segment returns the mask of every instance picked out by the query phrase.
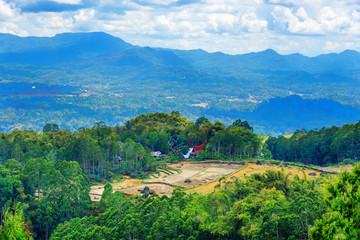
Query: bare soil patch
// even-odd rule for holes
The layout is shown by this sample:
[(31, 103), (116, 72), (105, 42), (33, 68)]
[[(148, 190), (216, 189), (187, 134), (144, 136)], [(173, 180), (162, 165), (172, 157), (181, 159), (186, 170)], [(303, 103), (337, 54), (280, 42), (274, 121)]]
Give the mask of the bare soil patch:
[[(282, 167), (275, 165), (257, 165), (254, 163), (250, 163), (246, 166), (235, 163), (200, 163), (185, 162), (181, 163), (173, 164), (168, 165), (173, 168), (181, 170), (181, 174), (175, 171), (170, 171), (174, 174), (169, 175), (162, 172), (159, 177), (153, 177), (144, 181), (137, 179), (127, 179), (121, 182), (112, 184), (114, 191), (121, 191), (128, 195), (141, 194), (139, 190), (143, 190), (146, 185), (159, 196), (165, 195), (170, 196), (175, 188), (178, 186), (185, 188), (187, 192), (210, 193), (214, 191), (219, 183), (218, 179), (225, 176), (226, 181), (233, 181), (237, 178), (241, 179), (252, 174), (257, 173), (263, 174), (268, 170), (284, 170), (285, 174), (290, 174), (289, 178), (293, 179), (296, 174), (301, 178), (311, 179), (320, 176), (320, 172), (308, 169), (304, 169), (294, 166)], [(104, 190), (104, 185), (97, 186), (92, 186), (91, 189), (90, 196), (93, 201), (99, 201)], [(334, 169), (327, 168), (326, 170), (334, 171)], [(310, 173), (315, 174), (315, 176), (308, 175)], [(184, 181), (187, 179), (191, 181), (186, 182)]]
[(113, 190), (118, 190), (126, 188), (133, 187), (142, 183), (142, 180), (136, 179), (127, 179), (127, 180), (117, 183), (112, 184)]
[[(133, 187), (140, 184), (142, 181), (143, 180), (135, 179), (127, 179), (123, 181), (118, 183), (112, 183), (113, 190), (114, 192), (123, 189), (131, 187)], [(91, 186), (91, 189), (89, 194), (91, 198), (92, 201), (96, 202), (100, 201), (102, 193), (103, 193), (105, 184), (100, 184), (102, 185)]]
[[(301, 178), (305, 178), (310, 179), (320, 176), (320, 172), (308, 169), (302, 169), (298, 167), (288, 166), (290, 167), (282, 167), (275, 165), (257, 165), (254, 163), (249, 163), (247, 166), (231, 174), (226, 177), (226, 181), (233, 181), (237, 178), (241, 179), (252, 174), (257, 173), (263, 174), (268, 170), (273, 170), (278, 171), (283, 169), (286, 174), (292, 173), (288, 178), (293, 179), (296, 174)], [(192, 192), (205, 193), (203, 194), (214, 192), (216, 187), (219, 183), (219, 181), (214, 181), (209, 183), (198, 186), (191, 189), (187, 190), (188, 192)], [(308, 173), (316, 173), (316, 176), (309, 176)]]
[(343, 165), (345, 166), (341, 166), (327, 167), (319, 167), (319, 169), (326, 171), (330, 171), (340, 173), (346, 171), (350, 171), (352, 170), (354, 166), (352, 165)]
[[(162, 182), (176, 186), (188, 188), (192, 188), (199, 185), (205, 184), (206, 182), (215, 180), (233, 172), (244, 165), (238, 164), (232, 164), (210, 163), (201, 163), (184, 162), (176, 164), (171, 164), (168, 166), (181, 170), (181, 173), (177, 173), (163, 177), (153, 178), (149, 180), (143, 181), (147, 183), (155, 182), (157, 183)], [(185, 179), (190, 179), (191, 182), (185, 183)]]
[(171, 186), (163, 184), (140, 184), (142, 185), (138, 185), (138, 186), (120, 190), (121, 191), (126, 194), (133, 195), (138, 195), (142, 194), (139, 192), (145, 188), (145, 186), (148, 186), (150, 190), (154, 191), (157, 195), (162, 196), (164, 195), (171, 196), (172, 193), (175, 188)]

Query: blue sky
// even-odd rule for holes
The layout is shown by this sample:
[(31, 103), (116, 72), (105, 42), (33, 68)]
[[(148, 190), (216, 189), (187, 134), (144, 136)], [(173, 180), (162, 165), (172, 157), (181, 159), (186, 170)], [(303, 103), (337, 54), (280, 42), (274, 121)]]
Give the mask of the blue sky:
[(200, 48), (210, 52), (220, 51), (232, 54), (237, 54), (263, 50), (271, 48), (282, 54), (286, 54), (298, 52), (308, 56), (312, 56), (332, 52), (340, 52), (346, 49), (352, 49), (360, 51), (360, 0), (203, 0), (55, 0), (0, 0), (0, 33), (10, 33), (22, 36), (52, 36), (58, 33), (71, 32), (103, 31), (121, 38), (130, 43), (142, 46), (165, 47), (180, 49), (196, 49)]

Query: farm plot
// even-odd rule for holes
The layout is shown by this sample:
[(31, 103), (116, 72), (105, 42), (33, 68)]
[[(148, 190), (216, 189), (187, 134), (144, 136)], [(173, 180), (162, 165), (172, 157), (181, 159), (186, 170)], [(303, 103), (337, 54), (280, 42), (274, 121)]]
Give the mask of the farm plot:
[(157, 178), (153, 178), (143, 182), (150, 183), (163, 183), (170, 184), (174, 186), (178, 186), (186, 188), (191, 188), (195, 186), (201, 185), (207, 182), (215, 180), (233, 172), (244, 165), (239, 164), (203, 163), (196, 163), (182, 162), (184, 163), (168, 165), (171, 167), (179, 169), (182, 173), (177, 173), (172, 175), (164, 176), (163, 175)]
[(164, 195), (171, 196), (172, 193), (175, 188), (175, 187), (169, 185), (153, 183), (151, 184), (142, 184), (138, 186), (130, 188), (119, 190), (126, 194), (131, 195), (136, 195), (141, 194), (141, 191), (146, 187), (148, 187), (151, 192), (158, 194), (156, 195), (162, 196)]
[(355, 166), (348, 164), (350, 165), (344, 165), (324, 167), (319, 167), (319, 169), (326, 171), (330, 171), (340, 173), (346, 171), (351, 171), (354, 167)]
[[(296, 174), (301, 178), (305, 178), (310, 179), (320, 176), (320, 172), (308, 169), (303, 169), (296, 167), (290, 166), (286, 167), (282, 167), (274, 165), (257, 165), (254, 163), (249, 163), (247, 166), (231, 174), (226, 177), (226, 181), (233, 181), (238, 178), (239, 179), (243, 178), (252, 174), (257, 173), (263, 174), (268, 170), (273, 170), (278, 171), (283, 169), (286, 174), (292, 174), (288, 177), (292, 180)], [(186, 190), (189, 192), (205, 193), (210, 193), (214, 191), (219, 182), (217, 181), (212, 181), (212, 182), (199, 186)]]
[(199, 163), (194, 163), (184, 162), (182, 163), (169, 165), (169, 167), (181, 170), (181, 172), (171, 171), (171, 175), (160, 173), (160, 175), (143, 181), (141, 185), (134, 186), (134, 187), (125, 188), (117, 189), (123, 192), (130, 195), (136, 195), (141, 194), (140, 190), (144, 189), (147, 185), (153, 192), (160, 196), (164, 195), (171, 196), (173, 190), (177, 187), (190, 188), (207, 183), (208, 181), (212, 181), (231, 173), (243, 166), (239, 164), (231, 164)]
[[(133, 187), (139, 185), (142, 181), (143, 180), (135, 179), (127, 179), (123, 181), (118, 183), (112, 183), (113, 190), (114, 192), (117, 191), (128, 188)], [(97, 202), (100, 201), (102, 193), (103, 193), (105, 184), (104, 186), (102, 183), (101, 185), (91, 186), (91, 189), (89, 194), (91, 199), (93, 202)]]
[[(172, 164), (168, 167), (181, 170), (179, 172), (172, 170), (167, 170), (167, 175), (162, 172), (158, 175), (154, 175), (149, 179), (143, 181), (138, 179), (127, 179), (121, 182), (112, 184), (114, 191), (121, 191), (128, 195), (140, 195), (142, 190), (147, 186), (151, 191), (151, 193), (155, 193), (160, 196), (165, 195), (170, 196), (176, 187), (183, 187), (187, 192), (208, 193), (213, 192), (219, 183), (218, 179), (225, 176), (226, 181), (233, 181), (237, 178), (240, 179), (255, 173), (264, 173), (268, 170), (284, 170), (285, 174), (290, 174), (289, 178), (292, 179), (296, 174), (301, 178), (311, 179), (320, 176), (320, 172), (308, 169), (304, 169), (293, 166), (282, 167), (275, 165), (265, 164), (267, 165), (257, 165), (254, 163), (250, 163), (246, 166), (234, 163), (198, 163), (182, 162), (184, 163)], [(100, 201), (104, 189), (104, 185), (90, 187), (91, 189), (90, 196), (93, 201)]]

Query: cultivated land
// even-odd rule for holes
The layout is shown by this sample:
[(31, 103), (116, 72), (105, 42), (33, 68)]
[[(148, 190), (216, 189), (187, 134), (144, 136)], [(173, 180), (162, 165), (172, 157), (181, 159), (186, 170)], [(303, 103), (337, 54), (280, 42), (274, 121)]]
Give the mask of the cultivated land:
[[(267, 165), (258, 165), (254, 163), (250, 163), (235, 172), (226, 176), (226, 181), (233, 181), (236, 179), (240, 179), (253, 174), (258, 173), (262, 174), (269, 170), (284, 170), (285, 174), (290, 174), (290, 179), (297, 175), (301, 178), (307, 177), (305, 178), (310, 179), (316, 177), (320, 177), (321, 172), (308, 169), (302, 169), (302, 168), (289, 165), (288, 167), (283, 167), (275, 165), (265, 164)], [(219, 181), (213, 181), (209, 183), (204, 185), (203, 185), (187, 190), (187, 192), (208, 193), (213, 192), (215, 188), (219, 183)], [(308, 173), (316, 173), (316, 176), (309, 176)]]
[[(171, 164), (168, 165), (169, 169), (160, 170), (159, 174), (153, 174), (150, 178), (145, 180), (133, 179), (126, 179), (120, 182), (112, 184), (114, 191), (121, 191), (127, 195), (141, 195), (140, 191), (147, 186), (159, 196), (165, 195), (170, 196), (175, 188), (179, 187), (190, 193), (194, 192), (206, 194), (214, 191), (219, 183), (220, 177), (226, 181), (233, 181), (236, 179), (241, 179), (255, 173), (264, 173), (268, 170), (282, 170), (288, 175), (291, 180), (296, 174), (301, 178), (311, 179), (320, 176), (321, 172), (307, 168), (300, 167), (289, 164), (286, 166), (281, 166), (269, 163), (258, 165), (255, 163), (241, 164), (234, 162), (213, 163), (209, 162), (181, 162), (183, 163)], [(104, 184), (91, 187), (90, 195), (93, 202), (100, 201), (104, 188)], [(318, 168), (324, 171), (340, 172), (351, 169), (350, 165), (345, 167)], [(317, 173), (313, 177), (308, 173)], [(190, 182), (185, 182), (185, 180), (190, 180)]]

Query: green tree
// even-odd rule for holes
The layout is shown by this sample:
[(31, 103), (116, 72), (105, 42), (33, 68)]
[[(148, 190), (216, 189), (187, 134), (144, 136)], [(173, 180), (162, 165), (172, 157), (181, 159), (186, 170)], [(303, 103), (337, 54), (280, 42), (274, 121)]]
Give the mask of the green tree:
[(147, 143), (153, 151), (157, 150), (155, 148), (155, 145), (156, 147), (159, 139), (159, 136), (157, 132), (154, 131), (149, 134), (149, 138)]
[(2, 225), (0, 225), (0, 239), (5, 240), (31, 240), (33, 239), (28, 225), (25, 221), (24, 215), (19, 203), (15, 204), (14, 209), (9, 209), (8, 207), (4, 209), (2, 214), (3, 216)]
[(2, 210), (6, 203), (10, 205), (15, 199), (22, 200), (26, 198), (24, 191), (23, 183), (20, 180), (19, 171), (18, 173), (17, 167), (13, 170), (14, 169), (9, 169), (2, 165), (0, 165), (0, 210), (1, 208)]
[(328, 195), (325, 200), (327, 211), (320, 220), (316, 221), (315, 226), (310, 229), (310, 235), (312, 239), (360, 239), (360, 217), (359, 213), (360, 207), (360, 197), (359, 193), (360, 185), (360, 168), (357, 164), (351, 172), (348, 171), (341, 173), (336, 183), (332, 184), (327, 187), (327, 191)]
[(45, 133), (51, 132), (55, 132), (59, 131), (59, 126), (57, 124), (53, 124), (47, 123), (43, 128), (42, 132)]

